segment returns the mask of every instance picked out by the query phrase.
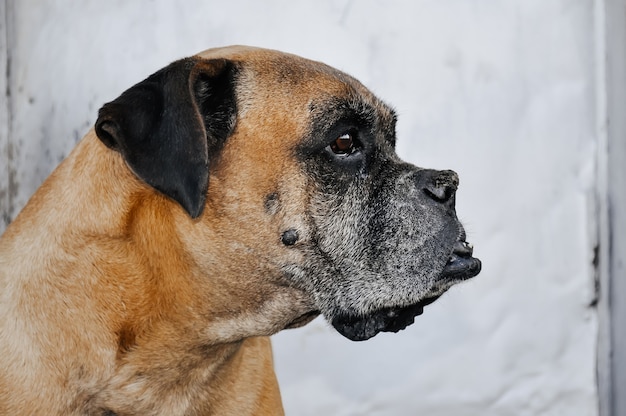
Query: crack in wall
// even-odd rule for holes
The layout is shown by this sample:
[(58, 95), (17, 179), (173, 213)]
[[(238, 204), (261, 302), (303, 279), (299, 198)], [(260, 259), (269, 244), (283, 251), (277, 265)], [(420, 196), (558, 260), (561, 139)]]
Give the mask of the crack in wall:
[(1, 0), (0, 7), (0, 19), (2, 19), (2, 33), (0, 33), (0, 58), (4, 67), (2, 73), (4, 83), (3, 100), (0, 117), (4, 121), (0, 127), (3, 130), (0, 133), (0, 159), (3, 167), (0, 178), (0, 233), (8, 226), (14, 214), (14, 206), (13, 202), (17, 193), (18, 188), (16, 170), (13, 162), (15, 150), (12, 144), (12, 102), (13, 98), (12, 94), (11, 81), (12, 77), (11, 70), (12, 65), (11, 58), (11, 49), (13, 45), (13, 18), (13, 4), (12, 0)]

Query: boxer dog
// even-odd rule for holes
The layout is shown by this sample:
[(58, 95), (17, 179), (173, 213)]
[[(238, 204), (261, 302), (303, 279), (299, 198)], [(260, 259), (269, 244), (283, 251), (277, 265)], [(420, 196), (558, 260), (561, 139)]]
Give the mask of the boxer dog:
[(41, 186), (0, 239), (0, 415), (274, 415), (283, 413), (268, 336), (283, 329), (301, 326), (321, 314), (339, 333), (352, 340), (365, 340), (382, 331), (400, 331), (451, 286), (476, 275), (481, 270), (455, 212), (456, 172), (422, 169), (400, 160), (394, 151), (396, 114), (355, 79), (326, 65), (279, 52), (245, 47), (213, 49), (173, 63), (132, 87), (101, 108), (95, 126)]

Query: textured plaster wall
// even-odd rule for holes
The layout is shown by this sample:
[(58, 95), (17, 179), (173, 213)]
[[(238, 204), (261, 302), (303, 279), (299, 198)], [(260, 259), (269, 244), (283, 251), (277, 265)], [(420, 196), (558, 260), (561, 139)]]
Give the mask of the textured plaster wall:
[(367, 1), (163, 1), (8, 1), (8, 37), (9, 47), (8, 100), (3, 96), (8, 133), (0, 136), (12, 144), (12, 150), (0, 153), (0, 183), (11, 181), (15, 193), (0, 196), (4, 213), (13, 217), (44, 178), (92, 125), (100, 105), (172, 60), (215, 46), (238, 43), (282, 49), (326, 62), (356, 76), (399, 111), (399, 154), (409, 161), (426, 167), (455, 169), (461, 178), (457, 209), (485, 269), (477, 278), (454, 288), (400, 334), (384, 334), (364, 343), (349, 342), (319, 319), (304, 328), (287, 331), (274, 337), (276, 366), (288, 415), (406, 415), (485, 416), (596, 415), (598, 406), (595, 368), (598, 323), (593, 261), (596, 232), (596, 168), (599, 134), (597, 109), (596, 2), (589, 0), (535, 0), (515, 1), (469, 0)]

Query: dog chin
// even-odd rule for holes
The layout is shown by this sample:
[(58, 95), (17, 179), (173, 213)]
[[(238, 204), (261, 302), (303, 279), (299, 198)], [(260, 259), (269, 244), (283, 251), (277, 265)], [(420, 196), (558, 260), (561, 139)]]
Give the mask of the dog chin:
[(455, 244), (453, 252), (443, 270), (437, 279), (436, 285), (439, 289), (418, 302), (409, 306), (383, 308), (364, 316), (345, 314), (339, 314), (332, 319), (331, 323), (338, 332), (347, 338), (354, 341), (362, 341), (373, 337), (380, 332), (397, 332), (414, 323), (415, 317), (423, 313), (424, 307), (434, 302), (449, 288), (459, 282), (476, 276), (481, 271), (481, 263), (479, 259), (472, 257), (472, 246), (462, 240)]

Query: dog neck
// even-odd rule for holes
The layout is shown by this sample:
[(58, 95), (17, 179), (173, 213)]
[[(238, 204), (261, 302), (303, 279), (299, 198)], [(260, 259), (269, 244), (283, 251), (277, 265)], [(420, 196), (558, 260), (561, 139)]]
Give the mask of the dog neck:
[[(277, 391), (271, 365), (270, 342), (254, 337), (272, 335), (312, 310), (310, 300), (300, 292), (284, 284), (271, 260), (263, 261), (234, 242), (224, 242), (206, 222), (194, 221), (175, 203), (137, 179), (117, 153), (108, 149), (90, 132), (61, 165), (50, 176), (7, 230), (0, 244), (0, 255), (8, 259), (23, 246), (30, 247), (28, 261), (22, 261), (11, 270), (17, 284), (32, 286), (33, 295), (48, 309), (32, 313), (53, 314), (87, 322), (66, 328), (48, 328), (50, 334), (39, 334), (48, 343), (68, 342), (85, 346), (91, 362), (83, 368), (93, 379), (89, 382), (100, 387), (100, 393), (85, 392), (98, 407), (112, 402), (122, 405), (125, 389), (139, 388), (137, 383), (159, 380), (158, 386), (141, 386), (156, 397), (172, 394), (172, 403), (181, 399), (172, 392), (181, 390), (176, 381), (182, 372), (198, 372), (186, 389), (201, 396), (212, 395), (211, 404), (219, 393), (219, 387), (212, 388), (213, 380), (222, 372), (235, 379), (242, 370), (245, 377), (270, 377), (259, 384)], [(268, 368), (240, 368), (242, 357), (250, 354), (267, 357), (258, 364)], [(240, 259), (235, 267), (219, 260), (224, 256)], [(56, 276), (44, 275), (43, 264), (52, 264)], [(48, 357), (62, 365), (69, 357)], [(64, 351), (65, 347), (40, 347), (44, 350)], [(91, 344), (111, 347), (90, 351)], [(90, 328), (87, 334), (71, 328)], [(77, 180), (81, 186), (66, 187)], [(138, 374), (149, 374), (154, 376), (138, 378)], [(25, 220), (34, 226), (24, 227)]]

